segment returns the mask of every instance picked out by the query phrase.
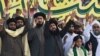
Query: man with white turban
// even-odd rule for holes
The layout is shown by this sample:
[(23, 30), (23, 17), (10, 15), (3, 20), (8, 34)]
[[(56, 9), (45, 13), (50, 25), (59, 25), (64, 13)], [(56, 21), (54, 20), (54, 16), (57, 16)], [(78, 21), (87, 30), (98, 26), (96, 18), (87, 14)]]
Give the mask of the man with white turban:
[(92, 56), (99, 56), (100, 54), (99, 50), (100, 52), (100, 22), (96, 20), (95, 19), (92, 23), (87, 25), (84, 31), (84, 35), (87, 42), (86, 45), (87, 50), (88, 48), (88, 44), (92, 43)]

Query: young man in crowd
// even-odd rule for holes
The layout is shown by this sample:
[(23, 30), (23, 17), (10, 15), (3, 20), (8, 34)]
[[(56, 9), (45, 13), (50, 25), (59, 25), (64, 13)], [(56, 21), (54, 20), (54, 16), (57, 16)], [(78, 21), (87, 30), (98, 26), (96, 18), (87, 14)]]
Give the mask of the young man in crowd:
[(12, 18), (14, 18), (20, 16), (21, 16), (22, 13), (21, 9), (17, 8), (19, 9), (16, 9), (16, 13), (14, 14), (13, 14)]
[[(0, 42), (2, 43), (1, 46), (1, 56), (30, 56), (30, 52), (28, 44), (27, 34), (25, 33), (24, 32), (24, 27), (21, 27), (17, 28), (16, 20), (13, 18), (9, 19), (6, 21), (6, 23), (7, 27), (3, 27), (5, 28), (0, 32), (1, 40)], [(27, 47), (27, 48), (26, 49), (26, 47)]]
[[(20, 44), (21, 42), (19, 40), (21, 39), (16, 37), (15, 38), (14, 40), (14, 34), (11, 34), (15, 32), (13, 31), (16, 31), (16, 23), (14, 19), (8, 19), (6, 22), (7, 26), (8, 27), (4, 29), (0, 32), (1, 42), (2, 43), (0, 48), (1, 48), (0, 52), (1, 50), (0, 56), (23, 56), (22, 47)], [(16, 41), (15, 42), (15, 40), (16, 40)], [(17, 42), (18, 41), (18, 44)]]
[(51, 18), (48, 22), (47, 26), (44, 31), (45, 31), (44, 34), (45, 40), (44, 44), (45, 42), (44, 46), (45, 44), (44, 49), (45, 47), (44, 51), (45, 50), (44, 54), (46, 54), (43, 56), (64, 56), (63, 49), (62, 38), (61, 40), (60, 32), (58, 28), (58, 24), (56, 20), (54, 19), (56, 18)]
[(83, 41), (82, 36), (78, 35), (74, 37), (73, 41), (73, 45), (70, 49), (68, 53), (65, 53), (69, 55), (67, 56), (92, 56), (92, 44), (90, 42), (89, 46), (88, 44), (89, 50), (88, 52), (87, 50), (84, 46), (84, 45)]
[(37, 12), (37, 13), (33, 15), (35, 16), (33, 16), (35, 20), (36, 26), (31, 30), (30, 30), (29, 34), (30, 32), (29, 37), (29, 43), (31, 52), (31, 56), (44, 56), (44, 40), (45, 42), (44, 35), (44, 28), (46, 16), (45, 14), (41, 12)]
[(100, 22), (96, 20), (93, 20), (91, 23), (87, 24), (87, 25), (84, 31), (84, 35), (88, 42), (86, 44), (87, 49), (89, 48), (87, 47), (89, 43), (92, 43), (92, 48), (93, 46), (92, 50), (93, 54), (92, 56), (99, 56), (100, 55), (99, 50), (100, 52)]

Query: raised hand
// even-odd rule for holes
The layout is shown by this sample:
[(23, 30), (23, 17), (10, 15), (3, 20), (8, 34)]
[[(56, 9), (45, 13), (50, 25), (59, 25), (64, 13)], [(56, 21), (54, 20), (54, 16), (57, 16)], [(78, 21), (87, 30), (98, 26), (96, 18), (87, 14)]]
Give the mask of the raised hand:
[(89, 50), (92, 50), (92, 44), (91, 41), (88, 45)]
[(34, 2), (34, 6), (32, 6), (36, 9), (38, 9), (39, 4), (38, 0), (37, 0)]
[(90, 25), (94, 20), (94, 15), (92, 13), (89, 17), (88, 21)]
[(49, 1), (47, 5), (49, 11), (50, 10), (51, 10), (52, 5), (53, 4)]
[(74, 19), (76, 15), (76, 12), (74, 11), (73, 10), (71, 14), (68, 15), (71, 16), (71, 20), (76, 20)]
[(4, 20), (2, 19), (0, 19), (0, 31), (4, 30), (3, 29)]
[(89, 14), (87, 13), (85, 17), (86, 20), (90, 19), (89, 18)]

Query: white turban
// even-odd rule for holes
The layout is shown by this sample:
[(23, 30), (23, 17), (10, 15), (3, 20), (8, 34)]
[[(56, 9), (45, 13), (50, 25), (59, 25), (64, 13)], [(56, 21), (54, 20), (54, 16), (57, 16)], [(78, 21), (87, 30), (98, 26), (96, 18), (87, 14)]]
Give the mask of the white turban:
[(95, 23), (96, 24), (100, 27), (100, 22), (96, 20), (95, 19), (92, 23), (92, 27)]

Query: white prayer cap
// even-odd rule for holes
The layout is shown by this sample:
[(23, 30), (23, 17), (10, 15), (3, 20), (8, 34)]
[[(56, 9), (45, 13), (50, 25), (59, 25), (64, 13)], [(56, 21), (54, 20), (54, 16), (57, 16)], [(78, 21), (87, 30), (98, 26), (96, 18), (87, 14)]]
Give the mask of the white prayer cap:
[(95, 23), (96, 24), (100, 27), (100, 22), (96, 20), (95, 19), (92, 23), (92, 27)]

